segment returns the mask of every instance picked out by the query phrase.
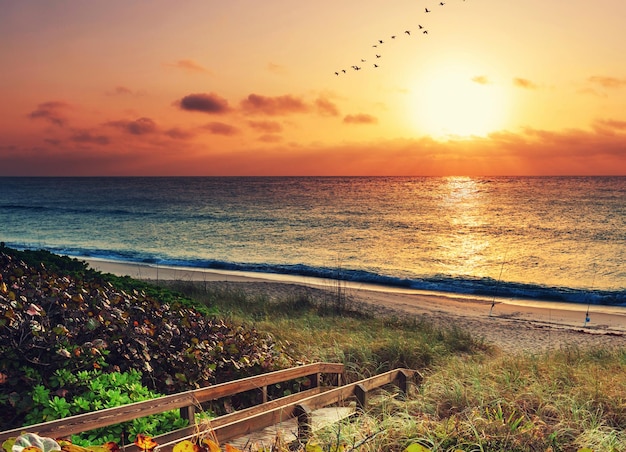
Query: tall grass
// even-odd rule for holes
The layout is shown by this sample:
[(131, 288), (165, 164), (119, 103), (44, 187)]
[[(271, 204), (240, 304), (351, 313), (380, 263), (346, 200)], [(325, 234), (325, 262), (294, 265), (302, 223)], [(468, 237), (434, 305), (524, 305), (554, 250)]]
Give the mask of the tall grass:
[(396, 393), (385, 393), (371, 400), (360, 416), (317, 433), (314, 441), (327, 446), (326, 451), (343, 444), (346, 450), (373, 451), (400, 451), (417, 442), (433, 451), (577, 451), (585, 446), (597, 452), (626, 451), (626, 349), (590, 349), (571, 347), (540, 353), (503, 354), (457, 325), (439, 328), (420, 318), (402, 318), (367, 314), (350, 310), (330, 314), (319, 300), (303, 292), (284, 299), (273, 299), (266, 295), (249, 296), (236, 288), (190, 285), (196, 288), (176, 288), (216, 311), (267, 332), (290, 347), (292, 353), (308, 361), (331, 361), (344, 363), (352, 381), (398, 367), (418, 369), (424, 376), (424, 380), (405, 397)]

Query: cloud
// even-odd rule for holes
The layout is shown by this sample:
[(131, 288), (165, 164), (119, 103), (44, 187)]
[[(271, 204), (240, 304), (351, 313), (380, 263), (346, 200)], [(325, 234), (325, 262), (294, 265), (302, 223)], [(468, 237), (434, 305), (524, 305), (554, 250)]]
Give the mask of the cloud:
[(267, 133), (277, 133), (282, 131), (283, 129), (282, 125), (278, 122), (274, 121), (248, 121), (247, 123), (250, 128), (261, 131)]
[(260, 142), (269, 143), (275, 143), (280, 142), (284, 139), (279, 135), (266, 134), (259, 137), (258, 139)]
[(320, 97), (315, 102), (318, 113), (324, 116), (337, 116), (340, 114), (338, 109), (336, 105), (327, 99)]
[(213, 134), (228, 136), (235, 135), (239, 133), (238, 129), (228, 124), (217, 122), (212, 122), (202, 127), (207, 130), (208, 130)]
[(94, 135), (88, 131), (77, 131), (74, 135), (70, 137), (70, 140), (77, 143), (83, 143), (103, 145), (107, 145), (110, 141), (108, 137), (103, 135)]
[(61, 101), (51, 101), (39, 104), (37, 109), (28, 114), (28, 117), (32, 119), (43, 119), (51, 123), (60, 127), (64, 126), (67, 121), (61, 111), (69, 107), (69, 104)]
[(626, 121), (620, 120), (606, 119), (597, 120), (594, 124), (594, 130), (598, 133), (609, 134), (613, 134), (621, 132), (626, 132)]
[(212, 114), (219, 114), (227, 112), (229, 109), (227, 100), (220, 97), (214, 93), (204, 94), (206, 93), (200, 93), (196, 94), (191, 94), (184, 97), (180, 100), (176, 102), (180, 107), (181, 109), (189, 111), (197, 111)]
[(164, 132), (165, 135), (173, 139), (180, 140), (187, 140), (192, 138), (196, 135), (191, 132), (187, 131), (186, 131), (176, 127), (174, 127)]
[(344, 123), (351, 124), (374, 124), (378, 122), (377, 118), (367, 114), (357, 114), (355, 115), (346, 115), (343, 120)]
[(488, 136), (440, 141), (425, 137), (386, 140), (345, 142), (335, 145), (322, 145), (318, 142), (284, 142), (279, 135), (269, 133), (257, 138), (257, 147), (249, 143), (243, 148), (225, 149), (222, 144), (212, 146), (206, 142), (180, 142), (173, 153), (171, 140), (134, 140), (133, 145), (135, 152), (116, 152), (124, 146), (95, 146), (85, 153), (85, 145), (65, 140), (62, 146), (54, 146), (48, 143), (37, 146), (17, 145), (0, 142), (0, 175), (36, 176), (41, 175), (126, 175), (130, 176), (151, 175), (234, 175), (328, 175), (435, 176), (458, 175), (480, 176), (567, 175), (626, 175), (626, 121), (609, 119), (596, 122), (603, 127), (602, 131), (575, 129), (556, 131), (527, 128), (518, 132), (502, 131)]
[(271, 63), (271, 62), (267, 64), (267, 67), (268, 71), (274, 73), (274, 74), (283, 75), (287, 73), (287, 71), (285, 67), (281, 65), (273, 63)]
[(538, 87), (535, 83), (527, 79), (521, 78), (514, 78), (513, 81), (514, 86), (526, 89), (537, 89)]
[(122, 130), (127, 133), (134, 135), (144, 135), (153, 133), (157, 131), (157, 127), (155, 122), (149, 118), (143, 117), (132, 121), (125, 120), (113, 121), (106, 123), (106, 125), (118, 128)]
[(594, 85), (598, 85), (604, 88), (609, 89), (618, 89), (626, 86), (626, 78), (620, 78), (605, 76), (590, 76), (587, 80)]
[(129, 88), (122, 86), (116, 86), (112, 92), (108, 93), (110, 95), (131, 95), (134, 93)]
[(182, 59), (172, 63), (166, 63), (166, 66), (181, 69), (187, 72), (192, 73), (202, 73), (211, 74), (211, 71), (206, 68), (193, 60), (189, 59)]
[(105, 94), (108, 96), (138, 96), (145, 95), (145, 91), (139, 90), (141, 91), (134, 91), (129, 88), (124, 86), (118, 85), (111, 91), (107, 91)]
[(282, 115), (297, 113), (304, 113), (309, 111), (310, 109), (305, 102), (298, 98), (288, 95), (274, 97), (270, 97), (254, 94), (250, 94), (247, 98), (241, 101), (241, 108), (246, 112), (251, 114)]
[(476, 76), (471, 79), (474, 82), (482, 85), (486, 85), (491, 83), (487, 76), (483, 75), (478, 75), (480, 76)]

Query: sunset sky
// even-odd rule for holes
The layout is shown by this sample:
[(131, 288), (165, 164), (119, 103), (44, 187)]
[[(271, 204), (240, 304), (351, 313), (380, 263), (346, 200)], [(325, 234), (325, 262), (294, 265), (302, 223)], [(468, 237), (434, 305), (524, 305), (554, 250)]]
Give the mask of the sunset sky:
[(443, 5), (433, 0), (320, 0), (305, 2), (282, 0), (187, 0), (179, 2), (168, 0), (0, 0), (0, 176), (21, 175), (208, 175), (626, 175), (626, 0), (564, 1), (443, 0)]

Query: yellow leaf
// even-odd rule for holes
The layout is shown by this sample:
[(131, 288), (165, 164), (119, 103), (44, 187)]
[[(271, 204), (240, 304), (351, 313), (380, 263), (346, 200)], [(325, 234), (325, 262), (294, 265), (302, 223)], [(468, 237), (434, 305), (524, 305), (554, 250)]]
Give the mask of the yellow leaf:
[(431, 450), (419, 444), (415, 443), (408, 446), (403, 452), (431, 452)]
[(120, 450), (119, 445), (115, 442), (110, 441), (112, 442), (108, 442), (101, 445), (93, 446), (88, 446), (85, 448), (87, 452), (119, 452)]
[(36, 446), (29, 446), (22, 449), (22, 452), (43, 452), (42, 449)]
[(306, 452), (324, 452), (322, 447), (319, 444), (315, 443), (307, 443), (306, 448), (305, 447)]
[(583, 449), (578, 449), (577, 452), (595, 452), (590, 448), (581, 448)]
[(203, 442), (207, 447), (209, 451), (210, 452), (221, 452), (221, 450), (218, 444), (213, 441), (209, 439), (204, 439)]
[(193, 443), (189, 440), (183, 440), (175, 445), (173, 448), (173, 452), (200, 452), (200, 447), (196, 444)]
[(64, 441), (60, 444), (62, 452), (87, 452), (87, 448), (77, 445), (71, 443), (71, 442)]
[(142, 434), (138, 434), (134, 443), (135, 445), (144, 451), (149, 451), (155, 448), (158, 444), (150, 437)]
[(244, 452), (239, 449), (235, 447), (230, 445), (231, 444), (226, 444), (225, 447), (225, 452)]
[(5, 452), (12, 452), (12, 448), (15, 443), (16, 439), (15, 437), (10, 437), (2, 443), (2, 447)]

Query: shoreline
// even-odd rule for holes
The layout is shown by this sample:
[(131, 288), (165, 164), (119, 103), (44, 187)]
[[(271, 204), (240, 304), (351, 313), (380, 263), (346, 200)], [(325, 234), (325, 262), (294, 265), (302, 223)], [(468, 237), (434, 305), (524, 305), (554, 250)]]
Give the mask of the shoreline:
[[(626, 346), (626, 307), (589, 305), (589, 321), (585, 320), (588, 306), (581, 304), (547, 301), (493, 298), (440, 292), (433, 292), (341, 281), (342, 286), (356, 302), (364, 303), (376, 310), (387, 311), (399, 316), (420, 316), (440, 325), (456, 324), (506, 352), (532, 352), (569, 346), (614, 347)], [(313, 290), (328, 290), (337, 287), (337, 281), (327, 279), (289, 275), (175, 267), (167, 267), (93, 259), (82, 259), (92, 268), (101, 272), (151, 281), (190, 281), (212, 283), (226, 283), (236, 285), (246, 291), (271, 293), (285, 296), (303, 286)]]

